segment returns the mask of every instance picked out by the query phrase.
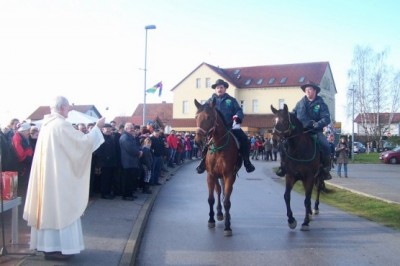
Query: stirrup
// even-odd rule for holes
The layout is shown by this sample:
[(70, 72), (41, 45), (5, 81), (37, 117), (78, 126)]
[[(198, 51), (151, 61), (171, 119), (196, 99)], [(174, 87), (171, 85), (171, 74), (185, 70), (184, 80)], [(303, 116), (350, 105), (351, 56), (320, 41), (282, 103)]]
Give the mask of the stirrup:
[(206, 169), (205, 166), (205, 162), (202, 160), (198, 166), (196, 168), (197, 173), (200, 174), (204, 173)]

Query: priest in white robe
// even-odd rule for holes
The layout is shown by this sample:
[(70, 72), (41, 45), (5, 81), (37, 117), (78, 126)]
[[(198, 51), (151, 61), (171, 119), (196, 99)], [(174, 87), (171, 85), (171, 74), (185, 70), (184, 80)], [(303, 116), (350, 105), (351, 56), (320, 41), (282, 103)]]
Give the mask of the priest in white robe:
[(74, 128), (71, 123), (66, 121), (70, 107), (68, 100), (64, 97), (58, 96), (51, 107), (51, 114), (46, 117), (42, 123), (32, 164), (23, 216), (31, 228), (30, 248), (45, 252), (45, 259), (63, 260), (68, 259), (74, 254), (80, 253), (84, 248), (81, 218), (88, 204), (90, 172), (92, 153), (105, 141), (100, 129), (104, 126), (105, 118), (101, 118), (87, 135)]

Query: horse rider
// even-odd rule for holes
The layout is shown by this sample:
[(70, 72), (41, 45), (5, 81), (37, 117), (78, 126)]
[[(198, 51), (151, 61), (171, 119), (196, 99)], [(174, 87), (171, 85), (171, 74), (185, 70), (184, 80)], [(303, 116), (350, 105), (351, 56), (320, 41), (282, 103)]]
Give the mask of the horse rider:
[[(218, 79), (212, 86), (214, 92), (210, 99), (207, 100), (207, 104), (211, 103), (215, 98), (216, 102), (216, 109), (220, 111), (223, 117), (226, 126), (232, 128), (232, 132), (240, 143), (240, 147), (239, 151), (244, 161), (244, 165), (247, 172), (253, 172), (255, 168), (250, 161), (249, 154), (248, 139), (246, 135), (240, 127), (244, 117), (242, 109), (235, 98), (226, 93), (226, 90), (230, 85), (222, 79)], [(201, 161), (199, 165), (196, 169), (199, 174), (203, 173), (206, 169), (205, 164), (205, 159), (208, 149), (207, 144), (203, 149)]]
[[(330, 154), (330, 148), (326, 137), (323, 133), (323, 128), (331, 123), (330, 114), (328, 107), (322, 98), (318, 94), (322, 89), (316, 84), (312, 82), (305, 83), (301, 87), (305, 95), (296, 105), (293, 112), (303, 125), (304, 129), (315, 134), (316, 134), (319, 148), (320, 149), (323, 174), (324, 181), (332, 178), (330, 174), (331, 167)], [(284, 152), (281, 152), (281, 165), (276, 174), (282, 177), (286, 175), (285, 158)], [(281, 149), (285, 149), (285, 147), (281, 147)]]

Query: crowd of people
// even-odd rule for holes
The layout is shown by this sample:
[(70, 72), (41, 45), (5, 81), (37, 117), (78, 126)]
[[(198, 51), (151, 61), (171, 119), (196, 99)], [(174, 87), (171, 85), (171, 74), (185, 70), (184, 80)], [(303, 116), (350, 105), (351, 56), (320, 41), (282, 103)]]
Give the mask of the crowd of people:
[[(113, 121), (107, 123), (100, 129), (105, 141), (92, 153), (90, 180), (90, 197), (98, 195), (104, 199), (113, 199), (117, 196), (122, 196), (124, 200), (134, 200), (134, 192), (139, 188), (145, 193), (151, 193), (150, 187), (154, 185), (160, 185), (160, 178), (165, 177), (169, 169), (181, 164), (186, 160), (200, 158), (199, 150), (194, 141), (194, 134), (186, 132), (178, 132), (171, 130), (169, 134), (165, 134), (162, 128), (154, 128), (150, 125), (142, 126), (129, 123), (118, 125)], [(32, 161), (40, 128), (33, 123), (29, 123), (15, 118), (5, 127), (0, 130), (2, 153), (2, 171), (18, 171), (20, 187), (26, 190), (28, 183)], [(87, 134), (95, 127), (95, 123), (80, 123), (71, 125), (78, 131)]]
[(118, 196), (127, 201), (134, 201), (138, 193), (152, 194), (151, 186), (157, 186), (162, 184), (161, 178), (165, 177), (169, 169), (200, 156), (199, 150), (194, 141), (194, 134), (172, 130), (167, 134), (160, 128), (154, 128), (150, 125), (142, 126), (128, 122), (117, 126), (115, 122), (105, 123), (105, 117), (92, 124), (72, 124), (66, 121), (70, 107), (68, 100), (60, 95), (51, 106), (51, 114), (45, 116), (40, 126), (16, 119), (12, 119), (8, 126), (1, 130), (2, 171), (18, 171), (20, 183), (19, 188), (19, 195), (23, 197), (24, 212), (23, 217), (31, 228), (30, 248), (45, 252), (45, 259), (54, 260), (65, 260), (84, 249), (82, 230), (80, 220), (90, 198), (97, 197), (107, 200), (111, 200)]
[(279, 143), (271, 137), (265, 137), (261, 135), (251, 135), (253, 136), (249, 136), (250, 148), (251, 159), (255, 160), (276, 161), (277, 161), (279, 149), (278, 151), (278, 145)]

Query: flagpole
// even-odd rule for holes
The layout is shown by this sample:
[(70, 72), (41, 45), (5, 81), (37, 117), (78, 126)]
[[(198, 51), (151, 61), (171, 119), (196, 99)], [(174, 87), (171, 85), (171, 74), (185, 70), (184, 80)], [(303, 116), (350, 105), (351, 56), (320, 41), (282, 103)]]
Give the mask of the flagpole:
[(146, 91), (147, 83), (146, 85), (147, 67), (147, 31), (149, 30), (156, 29), (156, 26), (154, 25), (149, 25), (145, 26), (145, 54), (144, 73), (144, 92), (143, 111), (143, 124), (145, 127), (146, 123)]

